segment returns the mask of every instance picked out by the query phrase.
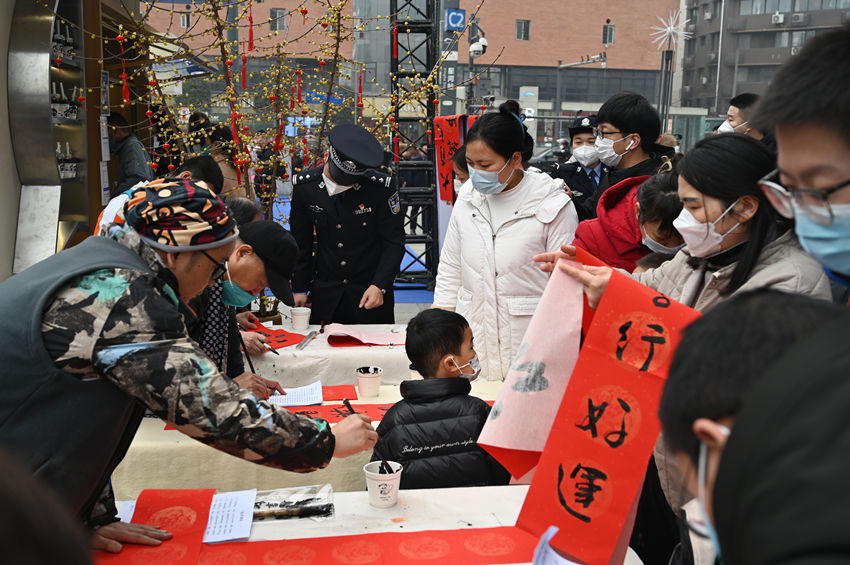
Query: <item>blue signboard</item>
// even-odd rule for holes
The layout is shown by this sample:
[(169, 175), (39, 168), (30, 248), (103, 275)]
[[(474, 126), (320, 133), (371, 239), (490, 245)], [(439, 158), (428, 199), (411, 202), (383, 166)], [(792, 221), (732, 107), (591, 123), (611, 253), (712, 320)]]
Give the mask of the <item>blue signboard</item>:
[(464, 31), (466, 20), (466, 14), (464, 9), (446, 9), (445, 14), (446, 31), (455, 31), (460, 32)]

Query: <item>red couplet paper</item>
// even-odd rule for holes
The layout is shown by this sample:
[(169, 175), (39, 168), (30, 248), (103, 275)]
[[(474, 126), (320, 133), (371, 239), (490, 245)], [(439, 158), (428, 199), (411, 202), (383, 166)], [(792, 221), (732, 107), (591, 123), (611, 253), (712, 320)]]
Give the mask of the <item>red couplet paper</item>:
[(441, 200), (450, 202), (454, 201), (453, 186), (453, 169), (452, 158), (454, 154), (462, 145), (460, 128), (462, 120), (458, 114), (453, 116), (439, 116), (434, 118), (434, 142), (437, 171), (439, 196)]
[(596, 312), (558, 412), (517, 524), (535, 536), (541, 535), (549, 525), (556, 525), (561, 529), (549, 543), (577, 561), (594, 565), (611, 563), (622, 537), (628, 536), (636, 498), (646, 471), (646, 465), (660, 431), (657, 410), (669, 366), (682, 329), (700, 314), (619, 273), (614, 271)]
[(101, 552), (94, 554), (96, 563), (102, 564), (193, 565), (198, 564), (204, 533), (207, 525), (214, 489), (158, 490), (149, 489), (143, 491), (138, 498), (133, 516), (133, 523), (157, 526), (172, 533), (174, 537), (158, 546), (145, 546), (125, 543), (121, 552), (116, 554)]
[(333, 386), (322, 386), (323, 401), (340, 401), (344, 399), (353, 400), (357, 400), (358, 397), (355, 385), (335, 385)]
[(409, 563), (426, 563), (452, 565), (461, 564), (467, 565), (517, 563), (531, 562), (537, 539), (516, 527), (496, 527), (496, 528), (377, 533), (373, 534), (258, 542), (229, 543), (203, 546), (199, 565), (227, 565), (257, 563), (300, 565), (401, 565)]
[(255, 322), (255, 326), (246, 328), (247, 330), (257, 332), (263, 335), (267, 338), (266, 344), (274, 349), (278, 349), (292, 345), (296, 345), (302, 341), (306, 336), (305, 335), (287, 331), (282, 329), (271, 329), (259, 322)]

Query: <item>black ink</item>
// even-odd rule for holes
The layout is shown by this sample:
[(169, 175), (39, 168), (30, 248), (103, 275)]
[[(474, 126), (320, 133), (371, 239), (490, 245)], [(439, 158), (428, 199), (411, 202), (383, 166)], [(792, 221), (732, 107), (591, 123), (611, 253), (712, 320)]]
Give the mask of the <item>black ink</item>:
[(620, 336), (616, 350), (616, 356), (618, 360), (622, 360), (623, 353), (629, 341), (628, 335), (628, 331), (631, 327), (633, 322), (629, 321), (619, 327)]
[[(581, 472), (579, 479), (574, 484), (574, 499), (576, 503), (586, 509), (594, 502), (596, 493), (602, 490), (602, 486), (597, 485), (595, 481), (603, 481), (607, 480), (607, 475), (603, 472), (597, 469), (590, 467), (585, 467), (578, 463), (569, 476), (573, 480)], [(557, 487), (559, 502), (571, 515), (587, 523), (591, 521), (590, 517), (575, 510), (567, 503), (562, 491), (562, 484), (565, 474), (563, 469), (563, 465), (559, 465), (558, 472), (558, 480)]]
[(660, 295), (653, 298), (653, 303), (656, 307), (665, 308), (669, 307), (671, 304), (671, 300), (667, 297), (663, 295)]
[[(640, 340), (650, 343), (650, 349), (647, 357), (644, 363), (638, 371), (647, 371), (654, 355), (654, 348), (655, 344), (662, 344), (666, 343), (666, 338), (659, 336), (642, 336)], [(664, 330), (662, 326), (657, 324), (648, 324), (648, 327), (660, 334), (664, 334)]]
[[(594, 405), (592, 399), (588, 397), (588, 414), (582, 424), (575, 424), (580, 429), (586, 431), (590, 431), (593, 438), (597, 438), (597, 423), (602, 417), (609, 403), (605, 402), (599, 405)], [(588, 422), (585, 425), (584, 422)]]

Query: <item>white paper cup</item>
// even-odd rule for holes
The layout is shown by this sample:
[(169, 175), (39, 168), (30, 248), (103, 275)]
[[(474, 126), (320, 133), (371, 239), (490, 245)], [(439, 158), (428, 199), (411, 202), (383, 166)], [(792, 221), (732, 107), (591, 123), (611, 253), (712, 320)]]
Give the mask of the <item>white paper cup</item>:
[(379, 508), (388, 508), (396, 505), (398, 500), (398, 493), (400, 485), (400, 479), (403, 467), (400, 463), (389, 461), (387, 462), (394, 472), (390, 474), (379, 474), (379, 468), (381, 461), (374, 461), (364, 465), (364, 473), (365, 473), (370, 505)]
[(358, 383), (358, 397), (362, 398), (377, 397), (379, 394), (381, 382), (382, 371), (381, 367), (369, 366), (357, 368), (355, 371)]
[(309, 320), (311, 312), (311, 308), (301, 307), (293, 307), (291, 310), (291, 314), (292, 326), (294, 330), (307, 330), (309, 325)]

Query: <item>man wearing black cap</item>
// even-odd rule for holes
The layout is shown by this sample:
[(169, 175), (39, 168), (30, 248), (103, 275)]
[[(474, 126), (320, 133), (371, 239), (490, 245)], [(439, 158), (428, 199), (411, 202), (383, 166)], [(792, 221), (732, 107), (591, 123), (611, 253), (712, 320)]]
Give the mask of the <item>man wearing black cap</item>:
[[(265, 399), (274, 391), (281, 392), (280, 384), (245, 370), (244, 362), (240, 349), (240, 337), (234, 307), (245, 307), (268, 286), (274, 295), (285, 304), (292, 306), (294, 302), (289, 280), (292, 276), (298, 255), (298, 248), (292, 235), (283, 227), (273, 221), (257, 221), (241, 224), (236, 246), (225, 264), (226, 268), (220, 285), (214, 285), (180, 309), (184, 316), (189, 334), (216, 364), (220, 371), (235, 381), (241, 388), (252, 391), (257, 397)], [(258, 354), (267, 351), (260, 342)], [(247, 353), (252, 353), (251, 348), (246, 341)]]
[(595, 146), (596, 135), (594, 131), (597, 126), (597, 116), (585, 116), (576, 118), (569, 128), (572, 157), (565, 163), (557, 163), (550, 175), (556, 178), (563, 179), (572, 195), (579, 219), (583, 220), (597, 217), (593, 201), (602, 175), (608, 173), (608, 167), (600, 162)]
[(353, 124), (343, 124), (334, 128), (329, 135), (330, 148), (326, 153), (324, 166), (295, 175), (290, 222), (300, 253), (292, 283), (296, 306), (306, 306), (308, 292), (312, 301), (311, 323), (334, 322), (350, 324), (394, 322), (393, 283), (404, 254), (403, 239), (403, 217), (400, 213), (399, 196), (391, 176), (375, 170), (383, 161), (383, 151), (374, 136), (361, 127)]

